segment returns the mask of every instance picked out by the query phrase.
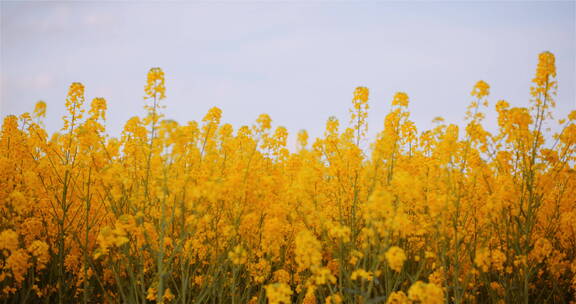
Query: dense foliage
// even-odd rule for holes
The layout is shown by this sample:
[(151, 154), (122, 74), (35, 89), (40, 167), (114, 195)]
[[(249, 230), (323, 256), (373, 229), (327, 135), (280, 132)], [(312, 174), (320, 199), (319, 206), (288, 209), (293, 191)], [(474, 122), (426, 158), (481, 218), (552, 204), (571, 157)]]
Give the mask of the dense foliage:
[(366, 136), (369, 90), (361, 86), (354, 91), (348, 128), (342, 128), (337, 118), (328, 118), (324, 135), (309, 145), (306, 131), (298, 132), (298, 149), (286, 149), (287, 131), (283, 126), (272, 129), (270, 116), (261, 114), (254, 125), (237, 128), (220, 122), (221, 110), (213, 107), (201, 121), (182, 125), (162, 117), (165, 95), (164, 74), (158, 67), (150, 70), (145, 88), (147, 116), (128, 119), (119, 139), (105, 135), (106, 100), (96, 97), (87, 108), (82, 83), (72, 83), (66, 101), (67, 112), (62, 130), (50, 136), (42, 126), (47, 104), (39, 101), (33, 113), (5, 117), (0, 137), (0, 296), (5, 302), (112, 303), (468, 303), (566, 303), (576, 300), (576, 110), (559, 119), (559, 134), (545, 134), (547, 124), (556, 123), (551, 115), (557, 88), (554, 54), (540, 53), (528, 107), (512, 107), (504, 99), (495, 103), (498, 131), (490, 134), (482, 125), (488, 105), (489, 85), (481, 80), (473, 87), (465, 125), (460, 127), (435, 118), (435, 128), (419, 133), (409, 116), (409, 96), (401, 91), (393, 97), (381, 131), (368, 150), (358, 146)]

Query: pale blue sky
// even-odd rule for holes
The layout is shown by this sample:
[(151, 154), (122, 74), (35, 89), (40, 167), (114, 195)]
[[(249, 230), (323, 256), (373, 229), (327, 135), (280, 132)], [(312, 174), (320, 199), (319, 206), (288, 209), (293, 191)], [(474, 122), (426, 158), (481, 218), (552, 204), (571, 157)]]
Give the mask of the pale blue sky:
[(564, 116), (575, 107), (576, 41), (575, 2), (361, 2), (202, 2), (198, 3), (178, 2), (1, 2), (1, 116), (32, 110), (35, 102), (41, 99), (48, 102), (46, 125), (51, 132), (60, 129), (67, 89), (71, 82), (78, 81), (85, 85), (87, 100), (101, 96), (108, 100), (108, 130), (117, 136), (125, 121), (133, 115), (143, 115), (143, 89), (148, 68), (158, 66), (165, 70), (167, 91), (165, 115), (182, 123), (191, 120), (200, 120), (210, 107), (217, 106), (223, 110), (223, 121), (234, 125), (251, 124), (261, 112), (270, 114), (274, 124), (286, 126), (293, 138), (299, 129), (305, 128), (314, 136), (320, 135), (329, 116), (334, 115), (347, 127), (353, 89), (361, 84), (370, 88), (369, 136), (373, 137), (381, 128), (395, 91), (406, 91), (410, 97), (411, 114), (419, 129), (428, 128), (434, 116), (444, 116), (448, 122), (460, 123), (470, 99), (469, 93), (477, 80), (486, 80), (491, 86), (491, 109), (497, 100), (505, 99), (517, 107), (527, 104), (538, 53), (547, 49), (556, 55), (559, 86), (557, 116)]

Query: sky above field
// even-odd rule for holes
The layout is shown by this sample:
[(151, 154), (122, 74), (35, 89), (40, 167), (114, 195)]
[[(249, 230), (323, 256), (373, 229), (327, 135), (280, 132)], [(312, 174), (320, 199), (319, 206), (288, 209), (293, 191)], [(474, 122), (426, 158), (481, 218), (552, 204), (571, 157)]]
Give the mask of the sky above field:
[(161, 67), (166, 73), (167, 98), (163, 102), (166, 116), (181, 123), (201, 119), (211, 106), (219, 106), (223, 111), (223, 120), (236, 126), (252, 124), (260, 113), (270, 114), (274, 125), (287, 127), (293, 140), (299, 129), (307, 129), (312, 136), (322, 135), (327, 117), (336, 116), (344, 127), (348, 125), (352, 94), (356, 86), (367, 86), (370, 90), (369, 138), (383, 128), (383, 121), (395, 92), (404, 91), (410, 96), (411, 117), (420, 129), (430, 128), (433, 117), (442, 116), (449, 122), (462, 123), (466, 106), (471, 102), (470, 92), (476, 81), (484, 80), (491, 85), (490, 108), (487, 123), (492, 130), (495, 126), (493, 106), (497, 100), (505, 99), (515, 106), (526, 106), (530, 98), (529, 91), (539, 53), (548, 49), (556, 55), (559, 87), (557, 118), (576, 108), (576, 2), (366, 2), (221, 2), (217, 3), (153, 2), (1, 2), (0, 70), (1, 91), (0, 116), (31, 111), (38, 100), (47, 101), (48, 109), (45, 124), (49, 131), (61, 129), (65, 98), (70, 82), (83, 82), (88, 103), (95, 97), (105, 97), (108, 103), (107, 128), (112, 135), (119, 135), (125, 121), (135, 115), (144, 115), (143, 89), (149, 67)]

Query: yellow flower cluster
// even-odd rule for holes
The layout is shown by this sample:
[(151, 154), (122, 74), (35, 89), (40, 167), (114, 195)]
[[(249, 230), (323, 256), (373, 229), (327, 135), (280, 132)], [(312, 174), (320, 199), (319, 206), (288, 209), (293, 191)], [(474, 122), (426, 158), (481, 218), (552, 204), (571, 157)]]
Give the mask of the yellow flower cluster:
[(550, 52), (544, 52), (540, 54), (535, 77), (534, 76), (533, 82), (538, 86), (546, 85), (544, 84), (550, 80), (550, 78), (556, 77), (555, 56)]
[(34, 115), (37, 117), (45, 117), (47, 107), (46, 102), (42, 101), (40, 101), (36, 103), (34, 110)]
[(265, 287), (267, 298), (270, 304), (287, 304), (292, 303), (290, 296), (291, 296), (293, 292), (287, 284), (281, 283), (274, 284), (266, 285)]
[(475, 85), (472, 92), (471, 91), (471, 95), (479, 99), (481, 99), (489, 95), (489, 90), (490, 86), (484, 81), (478, 81)]
[(295, 253), (295, 259), (298, 266), (299, 270), (311, 269), (320, 265), (322, 260), (321, 251), (321, 244), (310, 231), (306, 230), (302, 230), (296, 237), (294, 253)]
[(369, 94), (369, 89), (365, 87), (357, 87), (354, 92), (354, 96), (352, 100), (353, 106), (350, 110), (350, 118), (353, 128), (356, 132), (356, 139), (358, 144), (361, 137), (365, 136), (368, 128), (367, 122), (368, 110), (369, 106), (368, 102)]
[(233, 263), (237, 265), (245, 264), (247, 260), (247, 254), (245, 250), (240, 246), (236, 246), (233, 251), (229, 252), (228, 256)]
[(370, 281), (373, 279), (373, 275), (372, 273), (360, 268), (353, 271), (350, 278), (354, 281), (355, 280), (363, 279), (364, 280)]
[[(557, 134), (548, 134), (545, 128), (555, 123), (551, 115), (557, 90), (554, 56), (546, 52), (540, 55), (528, 105), (518, 106), (501, 99), (488, 108), (490, 86), (482, 80), (474, 86), (463, 126), (435, 118), (430, 130), (420, 131), (410, 117), (408, 94), (397, 92), (387, 103), (375, 102), (375, 107), (389, 109), (373, 142), (366, 139), (369, 93), (368, 87), (354, 89), (349, 119), (328, 118), (322, 136), (312, 139), (305, 130), (299, 132), (295, 149), (288, 149), (289, 129), (275, 125), (270, 115), (260, 114), (250, 125), (236, 126), (222, 122), (222, 110), (213, 106), (203, 118), (183, 123), (163, 118), (165, 75), (160, 68), (151, 68), (146, 79), (144, 100), (146, 116), (129, 118), (118, 139), (106, 134), (106, 100), (96, 97), (85, 110), (84, 85), (73, 82), (67, 96), (64, 129), (51, 135), (42, 127), (47, 104), (39, 101), (33, 113), (5, 117), (0, 134), (0, 300), (9, 303), (294, 303), (299, 304), (326, 303), (528, 303), (535, 302), (568, 303), (575, 300), (576, 284), (576, 112), (561, 113)], [(496, 131), (483, 127), (485, 116), (497, 122)]]
[(392, 246), (394, 247), (389, 248), (385, 255), (387, 261), (390, 268), (397, 272), (401, 272), (403, 264), (407, 258), (406, 255), (402, 249), (396, 246)]
[(445, 302), (444, 297), (444, 293), (442, 288), (432, 283), (425, 283), (421, 281), (417, 281), (409, 288), (408, 292), (408, 296), (409, 300), (419, 303), (424, 304), (441, 304)]
[(408, 107), (409, 99), (407, 94), (403, 92), (399, 92), (397, 93), (396, 93), (393, 99), (392, 104), (394, 106)]
[(500, 272), (504, 270), (504, 263), (506, 262), (506, 258), (505, 254), (501, 251), (497, 249), (493, 250), (489, 250), (485, 248), (478, 251), (474, 260), (475, 264), (484, 272), (488, 272), (491, 266), (496, 271)]
[[(84, 86), (80, 83), (75, 82), (70, 85), (65, 104), (68, 113), (69, 114), (63, 117), (64, 125), (62, 130), (67, 130), (70, 128), (74, 128), (76, 122), (82, 119), (83, 114), (84, 110), (82, 107), (85, 100), (84, 97)], [(43, 107), (40, 103), (39, 110)], [(45, 112), (45, 108), (40, 112)]]
[(164, 73), (161, 68), (151, 68), (148, 73), (147, 82), (145, 88), (146, 98), (152, 98), (165, 99), (165, 86)]

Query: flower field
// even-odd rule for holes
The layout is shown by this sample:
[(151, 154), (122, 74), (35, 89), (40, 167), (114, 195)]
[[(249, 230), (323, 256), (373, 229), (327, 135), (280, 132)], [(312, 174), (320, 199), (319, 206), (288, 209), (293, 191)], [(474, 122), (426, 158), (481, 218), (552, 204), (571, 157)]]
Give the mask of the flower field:
[[(40, 101), (32, 112), (4, 118), (0, 138), (0, 299), (5, 303), (408, 303), (576, 303), (576, 111), (552, 118), (557, 88), (555, 58), (551, 52), (540, 53), (528, 99), (522, 107), (513, 107), (506, 101), (489, 99), (489, 84), (480, 80), (472, 89), (465, 125), (457, 126), (436, 117), (433, 129), (419, 132), (410, 117), (408, 93), (398, 92), (387, 103), (371, 101), (370, 106), (391, 108), (368, 150), (358, 147), (366, 137), (369, 89), (361, 86), (353, 91), (349, 120), (328, 119), (323, 137), (311, 139), (305, 131), (297, 133), (297, 149), (287, 149), (287, 128), (273, 127), (271, 118), (263, 113), (251, 126), (234, 126), (221, 122), (222, 110), (213, 107), (201, 120), (180, 124), (163, 116), (166, 94), (163, 70), (154, 67), (148, 72), (143, 103), (148, 115), (129, 119), (117, 139), (106, 134), (106, 101), (102, 97), (87, 101), (82, 83), (72, 83), (66, 101), (67, 112), (60, 131), (49, 135), (42, 124), (47, 105)], [(482, 124), (489, 106), (497, 111), (497, 132), (490, 133)], [(558, 131), (556, 135), (545, 132), (552, 124)]]

